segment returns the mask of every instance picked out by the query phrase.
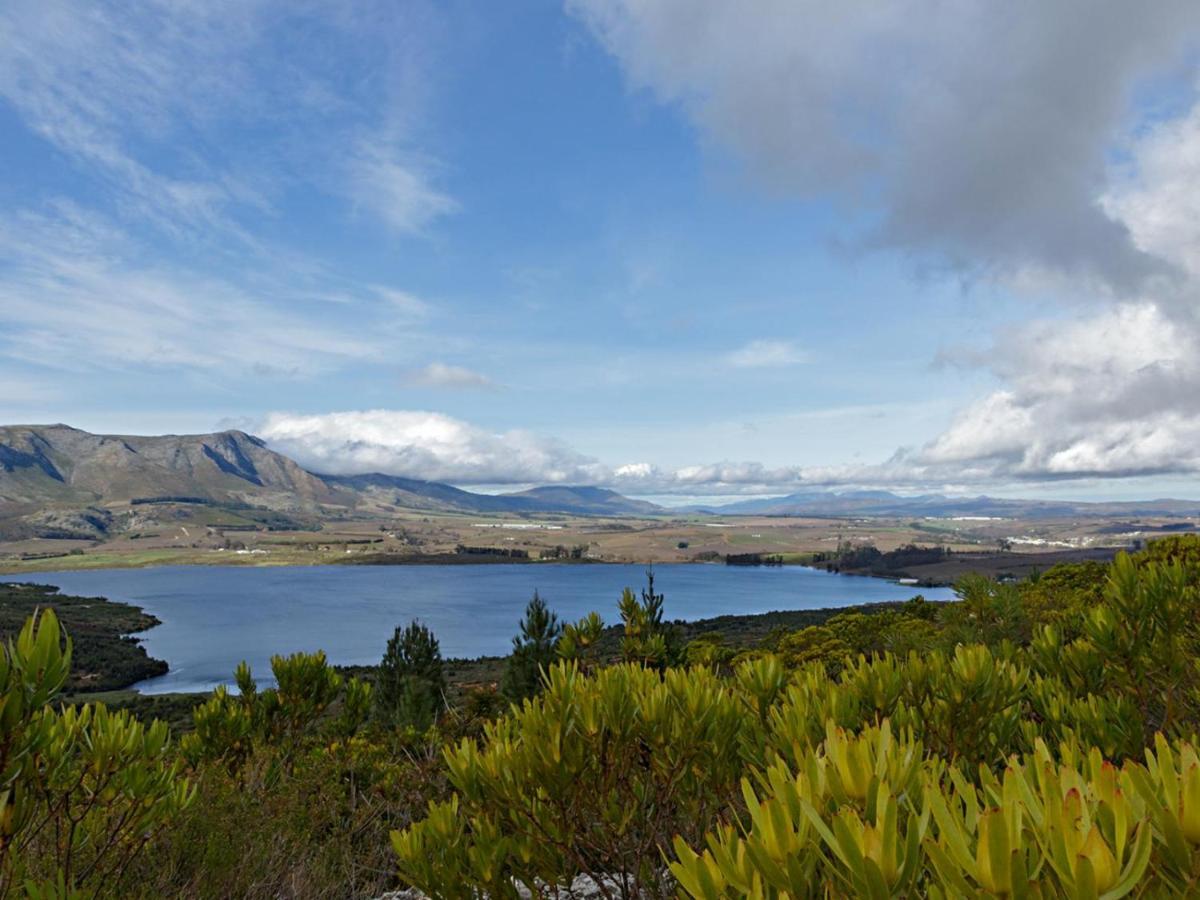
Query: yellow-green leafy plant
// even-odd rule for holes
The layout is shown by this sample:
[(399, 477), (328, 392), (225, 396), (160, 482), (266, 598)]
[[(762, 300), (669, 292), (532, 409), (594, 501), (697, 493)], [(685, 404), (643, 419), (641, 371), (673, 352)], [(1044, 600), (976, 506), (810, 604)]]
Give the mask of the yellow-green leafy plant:
[(1155, 873), (1166, 888), (1178, 896), (1200, 896), (1200, 756), (1192, 743), (1185, 742), (1173, 747), (1159, 734), (1152, 749), (1146, 749), (1146, 767), (1128, 767), (1128, 778), (1141, 801), (1145, 803), (1155, 834), (1157, 851)]
[(111, 712), (102, 704), (87, 704), (80, 707), (65, 706), (60, 713), (50, 715), (47, 740), (32, 757), (32, 775), (43, 804), (27, 852), (39, 855), (48, 863), (45, 870), (54, 872), (67, 886), (86, 886), (88, 893), (117, 892), (124, 872), (156, 830), (174, 818), (192, 801), (192, 788), (180, 775), (181, 765), (170, 750), (168, 727), (159, 720), (148, 726), (132, 718), (128, 712)]
[(1188, 722), (1193, 728), (1200, 709), (1200, 673), (1195, 664), (1200, 645), (1200, 625), (1194, 613), (1200, 597), (1196, 571), (1180, 560), (1139, 562), (1122, 552), (1112, 563), (1102, 602), (1092, 607), (1083, 619), (1080, 638), (1064, 643), (1057, 628), (1045, 628), (1032, 643), (1032, 653), (1043, 670), (1059, 678), (1080, 694), (1119, 694), (1128, 698), (1142, 719), (1137, 743), (1142, 746), (1159, 730), (1172, 732)]
[(604, 632), (605, 624), (599, 614), (593, 611), (575, 623), (565, 624), (556, 646), (557, 655), (562, 659), (573, 662), (586, 672), (599, 664), (599, 649), (598, 644)]
[[(783, 695), (788, 683), (788, 674), (779, 657), (773, 654), (767, 654), (760, 657), (745, 660), (737, 665), (735, 672), (735, 682), (740, 697), (748, 704), (756, 718), (766, 724), (772, 711)], [(758, 738), (758, 733), (750, 736)]]
[(189, 805), (194, 795), (169, 746), (167, 727), (160, 721), (145, 726), (124, 712), (110, 712), (102, 703), (56, 709), (52, 706), (70, 671), (71, 644), (63, 636), (54, 613), (48, 610), (28, 619), (15, 641), (7, 642), (0, 659), (0, 897), (17, 887), (30, 897), (119, 896), (126, 871), (149, 839)]
[(726, 644), (724, 635), (719, 632), (706, 632), (689, 641), (684, 649), (684, 664), (688, 666), (702, 666), (709, 667), (719, 672), (728, 672), (738, 651)]
[(921, 746), (906, 736), (897, 740), (886, 722), (855, 736), (829, 724), (825, 742), (804, 751), (795, 766), (780, 759), (753, 778), (742, 780), (745, 810), (743, 827), (724, 826), (708, 836), (706, 849), (697, 854), (681, 836), (673, 841), (677, 860), (669, 867), (684, 895), (709, 900), (739, 897), (764, 898), (847, 896), (885, 899), (911, 893), (924, 868), (921, 842), (928, 824), (928, 815), (919, 810), (923, 767)]
[(683, 653), (676, 627), (663, 621), (664, 595), (655, 593), (653, 571), (647, 571), (647, 587), (642, 590), (640, 601), (631, 588), (625, 588), (618, 605), (624, 631), (621, 643), (621, 654), (623, 660), (661, 669), (682, 662)]
[(470, 890), (487, 891), (492, 897), (511, 896), (516, 883), (543, 897), (579, 874), (620, 886), (605, 889), (611, 897), (668, 896), (671, 891), (660, 851), (677, 833), (696, 839), (729, 808), (744, 770), (738, 740), (758, 722), (730, 685), (705, 668), (660, 672), (635, 664), (619, 664), (586, 676), (574, 664), (558, 664), (549, 671), (544, 692), (486, 728), (482, 741), (465, 740), (444, 753), (455, 798), (432, 807), (426, 820), (392, 836), (402, 879), (436, 897), (470, 896)]
[(671, 869), (684, 896), (714, 900), (719, 898), (916, 897), (955, 898), (1065, 898), (1069, 900), (1117, 900), (1122, 897), (1196, 896), (1200, 885), (1200, 758), (1190, 742), (1172, 743), (1160, 736), (1145, 766), (1129, 760), (1119, 769), (1099, 752), (1068, 741), (1052, 753), (1040, 739), (1028, 755), (1011, 757), (1000, 772), (984, 765), (975, 778), (923, 751), (908, 735), (895, 740), (887, 723), (854, 736), (829, 724), (826, 740), (791, 763), (781, 757), (743, 782), (746, 809), (735, 825), (719, 825), (706, 836), (703, 848), (677, 837)]
[[(365, 724), (371, 712), (372, 696), (370, 685), (356, 678), (342, 679), (327, 662), (323, 651), (271, 657), (271, 664), (277, 687), (259, 691), (248, 665), (242, 661), (234, 674), (239, 693), (233, 694), (220, 685), (210, 699), (193, 710), (193, 730), (180, 741), (183, 754), (193, 766), (208, 761), (220, 761), (236, 773), (258, 748), (270, 748), (273, 763), (290, 769), (296, 755), (308, 742), (328, 736), (351, 737)], [(341, 704), (336, 716), (331, 711), (336, 702)]]
[(1076, 740), (1084, 745), (1097, 747), (1107, 759), (1120, 760), (1139, 757), (1142, 752), (1143, 719), (1132, 700), (1121, 692), (1092, 693), (1080, 694), (1071, 690), (1058, 679), (1039, 675), (1030, 680), (1027, 693), (1028, 701), (1027, 715), (1022, 718), (1023, 745), (1031, 747), (1040, 739), (1051, 745)]
[(55, 613), (49, 610), (28, 619), (14, 642), (9, 640), (0, 655), (0, 808), (0, 858), (4, 866), (3, 874), (8, 878), (13, 862), (12, 857), (34, 814), (36, 804), (31, 777), (33, 755), (48, 741), (52, 723), (44, 712), (66, 682), (70, 669), (71, 641), (63, 638)]
[(1057, 760), (1040, 740), (1031, 755), (1011, 759), (1001, 777), (985, 768), (979, 789), (951, 770), (949, 783), (928, 782), (925, 795), (937, 827), (937, 839), (926, 842), (933, 873), (949, 896), (989, 896), (1090, 898), (1126, 896), (1144, 884), (1153, 848), (1152, 833), (1145, 807), (1132, 788), (1131, 775), (1116, 768), (1094, 749), (1082, 754), (1073, 744), (1061, 745)]
[(1002, 583), (982, 575), (972, 574), (961, 578), (954, 587), (960, 602), (948, 604), (941, 612), (940, 621), (944, 635), (952, 643), (983, 643), (994, 646), (1004, 642), (1019, 644), (1028, 640), (1030, 623), (1017, 586), (1010, 583)]
[(974, 763), (995, 764), (1018, 746), (1029, 672), (1023, 667), (1006, 660), (985, 645), (959, 646), (949, 655), (938, 652), (922, 656), (911, 653), (906, 662), (906, 688), (903, 705), (894, 716), (898, 725), (910, 727), (933, 749), (952, 760), (965, 759)]
[(855, 655), (850, 645), (836, 635), (833, 631), (823, 626), (810, 626), (798, 631), (787, 634), (779, 640), (775, 651), (789, 667), (796, 668), (815, 662), (820, 663), (832, 674), (836, 674), (841, 668), (845, 659)]
[(888, 718), (903, 729), (909, 729), (931, 749), (950, 758), (995, 763), (1024, 746), (1023, 718), (1027, 711), (1029, 670), (982, 645), (958, 646), (951, 655), (938, 651), (901, 658), (888, 653), (871, 658), (863, 656), (848, 661), (835, 680), (829, 680), (822, 665), (810, 665), (796, 673), (782, 703), (771, 711), (770, 749), (787, 754), (797, 742), (802, 746), (818, 741), (827, 721), (852, 730)]

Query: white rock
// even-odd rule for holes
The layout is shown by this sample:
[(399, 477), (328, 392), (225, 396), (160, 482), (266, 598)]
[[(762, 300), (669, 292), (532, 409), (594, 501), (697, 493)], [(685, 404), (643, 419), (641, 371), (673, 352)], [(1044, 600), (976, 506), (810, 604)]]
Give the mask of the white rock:
[[(590, 875), (578, 875), (570, 885), (559, 888), (559, 896), (565, 900), (602, 900), (605, 896), (602, 889), (607, 889), (611, 895), (620, 896), (620, 883), (616, 878), (609, 876), (602, 877), (599, 885)], [(381, 896), (376, 900), (429, 900), (428, 895), (411, 888), (406, 890), (391, 892)], [(518, 886), (518, 893), (523, 898), (532, 898), (532, 893), (523, 886)], [(486, 894), (478, 900), (487, 900)]]

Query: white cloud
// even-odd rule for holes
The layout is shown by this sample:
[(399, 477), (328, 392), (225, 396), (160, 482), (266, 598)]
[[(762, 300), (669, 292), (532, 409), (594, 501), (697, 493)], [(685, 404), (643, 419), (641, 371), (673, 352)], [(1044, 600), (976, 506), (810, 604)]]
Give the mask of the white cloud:
[(1188, 419), (1169, 411), (1157, 420), (1121, 421), (1114, 415), (1105, 429), (1097, 431), (1082, 424), (1068, 439), (1029, 440), (1043, 431), (1037, 418), (1020, 411), (1012, 394), (1000, 393), (966, 414), (948, 433), (921, 450), (901, 453), (881, 465), (768, 466), (752, 461), (726, 461), (671, 468), (641, 461), (609, 466), (553, 438), (523, 430), (493, 431), (437, 412), (381, 409), (314, 414), (272, 413), (251, 428), (274, 448), (314, 471), (332, 474), (380, 473), (466, 485), (595, 484), (638, 495), (717, 496), (756, 496), (833, 488), (883, 486), (899, 490), (976, 490), (1026, 480), (1156, 474), (1177, 470), (1185, 453), (1194, 471), (1200, 471), (1200, 416)]
[(903, 482), (903, 472), (850, 467), (830, 468), (770, 467), (754, 462), (724, 462), (671, 469), (640, 462), (610, 466), (585, 455), (558, 440), (519, 429), (496, 432), (437, 412), (379, 409), (312, 414), (273, 413), (249, 427), (274, 449), (288, 455), (313, 471), (332, 474), (379, 473), (466, 485), (594, 484), (638, 494), (777, 494), (805, 487), (866, 483), (882, 480)]
[(1000, 5), (989, 0), (820, 3), (770, 0), (748, 8), (721, 0), (567, 0), (618, 61), (631, 84), (681, 108), (710, 141), (740, 157), (760, 183), (795, 196), (830, 199), (857, 218), (866, 246), (897, 248), (926, 263), (974, 272), (1014, 272), (1032, 264), (1067, 271), (1129, 291), (1159, 269), (1097, 203), (1105, 178), (1106, 151), (1124, 123), (1130, 89), (1141, 76), (1166, 71), (1181, 58), (1200, 25), (1200, 6), (1190, 0), (1166, 0), (1149, 16), (1135, 4), (1107, 3), (1099, 15), (1092, 0)]
[(761, 339), (751, 341), (725, 356), (727, 364), (736, 368), (776, 368), (792, 366), (806, 361), (806, 354), (797, 348), (792, 342), (780, 340)]
[(409, 234), (420, 233), (433, 221), (458, 210), (459, 206), (455, 200), (435, 188), (428, 174), (415, 162), (401, 158), (381, 146), (367, 146), (349, 165), (349, 177), (353, 196), (358, 204), (370, 211), (395, 230)]
[(405, 374), (402, 379), (403, 384), (411, 386), (456, 389), (478, 389), (491, 390), (497, 387), (495, 383), (485, 375), (467, 368), (438, 362), (434, 362), (424, 367)]
[(686, 466), (672, 469), (659, 467), (646, 463), (625, 464), (614, 469), (606, 482), (611, 486), (633, 493), (692, 494), (778, 493), (798, 488), (806, 483), (806, 471), (800, 467), (768, 467), (756, 462), (725, 462)]
[(257, 0), (228, 4), (195, 3), (91, 4), (74, 0), (14, 0), (0, 5), (0, 95), (32, 131), (73, 161), (84, 175), (101, 186), (116, 211), (133, 223), (150, 223), (171, 236), (256, 247), (259, 239), (242, 217), (281, 208), (289, 191), (319, 190), (371, 210), (391, 226), (410, 233), (457, 207), (454, 201), (431, 185), (427, 172), (433, 167), (428, 152), (418, 152), (414, 140), (432, 47), (426, 13), (416, 4), (369, 0), (349, 6)]
[(1040, 320), (998, 336), (995, 347), (973, 360), (994, 370), (1006, 385), (965, 410), (950, 428), (920, 450), (896, 458), (926, 475), (959, 469), (979, 479), (1121, 477), (1143, 474), (1200, 473), (1200, 328), (1196, 302), (1200, 295), (1200, 207), (1192, 186), (1200, 173), (1200, 104), (1177, 117), (1160, 123), (1129, 144), (1129, 160), (1103, 198), (1104, 209), (1129, 230), (1138, 247), (1186, 273), (1171, 284), (1159, 284), (1154, 298), (1140, 297), (1073, 320)]
[(919, 264), (993, 278), (1010, 290), (1090, 298), (1089, 311), (1067, 319), (1050, 317), (999, 333), (990, 350), (957, 358), (990, 368), (1002, 383), (922, 448), (903, 450), (880, 466), (802, 472), (805, 479), (974, 483), (1200, 471), (1200, 199), (1200, 104), (1161, 121), (1130, 105), (1144, 78), (1177, 75), (1200, 31), (1200, 5), (1182, 0), (1161, 3), (1151, 17), (1135, 6), (1072, 0), (1049, 4), (998, 5), (985, 0), (826, 4), (769, 0), (753, 12), (721, 0), (567, 0), (621, 65), (630, 83), (680, 107), (714, 145), (733, 152), (760, 183), (779, 193), (830, 201), (853, 218), (850, 244), (901, 251)]
[(756, 463), (723, 463), (672, 470), (641, 462), (609, 467), (553, 438), (518, 429), (496, 432), (437, 412), (381, 409), (307, 415), (278, 412), (268, 415), (252, 429), (274, 449), (288, 455), (314, 471), (333, 474), (381, 473), (468, 485), (599, 484), (633, 492), (692, 493), (743, 493), (776, 492), (802, 484), (806, 474), (798, 468), (769, 468)]
[(604, 468), (560, 442), (522, 430), (494, 432), (433, 411), (366, 410), (313, 415), (271, 413), (255, 430), (272, 448), (289, 455), (314, 471), (335, 474), (378, 472), (413, 478), (468, 484), (593, 483), (603, 478)]
[(1035, 322), (1004, 338), (990, 354), (990, 364), (1007, 384), (964, 410), (949, 429), (919, 450), (899, 454), (893, 463), (918, 478), (948, 477), (956, 472), (976, 480), (1073, 478), (1095, 476), (1111, 477), (1178, 472), (1200, 472), (1200, 336), (1150, 303), (1121, 305), (1108, 312), (1072, 321)]
[(310, 374), (356, 361), (381, 361), (395, 350), (400, 319), (363, 314), (357, 321), (373, 327), (352, 329), (305, 313), (300, 305), (271, 304), (259, 296), (265, 288), (287, 295), (289, 287), (260, 280), (253, 290), (229, 280), (142, 261), (133, 241), (108, 220), (69, 205), (42, 216), (0, 217), (0, 355), (42, 366), (78, 372), (93, 369), (135, 369), (141, 366), (178, 372), (192, 370), (241, 376), (248, 372), (279, 375)]
[(373, 286), (373, 291), (393, 308), (398, 311), (414, 318), (422, 318), (428, 316), (432, 311), (430, 305), (419, 297), (408, 292), (380, 286)]
[(1117, 179), (1102, 198), (1105, 211), (1128, 227), (1137, 246), (1144, 251), (1172, 261), (1185, 268), (1193, 277), (1200, 278), (1200, 193), (1195, 189), (1200, 180), (1200, 105), (1195, 105), (1187, 114), (1160, 122), (1132, 144), (1130, 161), (1119, 170)]
[(172, 232), (193, 228), (236, 228), (226, 213), (233, 204), (262, 204), (262, 196), (231, 172), (209, 168), (197, 159), (147, 162), (155, 154), (142, 152), (134, 144), (154, 145), (186, 120), (199, 125), (212, 107), (237, 102), (239, 78), (245, 67), (241, 55), (252, 46), (260, 4), (252, 2), (229, 8), (143, 6), (134, 11), (111, 6), (86, 6), (66, 0), (16, 0), (0, 8), (0, 94), (35, 132), (117, 193), (119, 205), (132, 215)]

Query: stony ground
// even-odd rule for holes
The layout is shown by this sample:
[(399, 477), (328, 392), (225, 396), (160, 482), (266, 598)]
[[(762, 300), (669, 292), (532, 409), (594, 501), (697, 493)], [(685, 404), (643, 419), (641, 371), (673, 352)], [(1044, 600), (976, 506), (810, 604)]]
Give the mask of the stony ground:
[[(610, 896), (620, 896), (620, 885), (614, 880), (606, 878), (602, 880), (602, 886), (589, 876), (583, 875), (576, 877), (569, 887), (560, 888), (559, 896), (566, 900), (603, 900)], [(376, 900), (429, 900), (427, 895), (414, 889), (408, 889), (403, 891), (389, 892)], [(524, 887), (518, 886), (518, 894), (524, 898), (532, 898), (532, 894)]]

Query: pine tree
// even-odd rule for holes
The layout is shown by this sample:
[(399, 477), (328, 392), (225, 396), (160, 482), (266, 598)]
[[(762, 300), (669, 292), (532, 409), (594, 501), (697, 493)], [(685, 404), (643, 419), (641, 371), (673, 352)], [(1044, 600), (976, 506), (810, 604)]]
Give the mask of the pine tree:
[(506, 664), (501, 683), (501, 691), (507, 699), (516, 702), (534, 696), (540, 691), (542, 682), (542, 671), (557, 659), (557, 644), (562, 628), (556, 616), (536, 592), (526, 608), (524, 619), (519, 623), (520, 635), (513, 638), (513, 651)]
[(624, 627), (624, 636), (622, 640), (622, 658), (629, 662), (637, 662), (649, 667), (663, 669), (683, 661), (683, 646), (678, 630), (675, 626), (663, 622), (663, 612), (664, 594), (655, 594), (653, 570), (647, 570), (647, 587), (642, 590), (640, 603), (631, 589), (625, 588), (619, 605), (619, 609)]
[(439, 643), (430, 630), (415, 620), (406, 627), (397, 627), (388, 644), (381, 662), (375, 692), (376, 719), (391, 727), (412, 727), (422, 732), (433, 724), (445, 706), (446, 685)]

